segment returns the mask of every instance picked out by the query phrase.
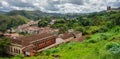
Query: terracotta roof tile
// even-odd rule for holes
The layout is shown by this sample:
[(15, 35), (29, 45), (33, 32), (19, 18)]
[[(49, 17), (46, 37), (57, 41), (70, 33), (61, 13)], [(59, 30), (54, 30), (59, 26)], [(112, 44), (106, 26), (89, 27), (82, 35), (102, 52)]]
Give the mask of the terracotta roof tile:
[(42, 39), (50, 36), (54, 36), (55, 38), (55, 35), (48, 33), (41, 33), (43, 34), (38, 34), (29, 36), (21, 37), (15, 39), (11, 39), (11, 42), (22, 45), (22, 46), (26, 46), (31, 44), (33, 41), (42, 40), (44, 40)]
[(29, 46), (28, 46), (23, 49), (23, 51), (33, 51), (35, 47), (33, 44)]
[(73, 33), (66, 33), (62, 35), (61, 38), (63, 39), (67, 39), (71, 37), (75, 37)]

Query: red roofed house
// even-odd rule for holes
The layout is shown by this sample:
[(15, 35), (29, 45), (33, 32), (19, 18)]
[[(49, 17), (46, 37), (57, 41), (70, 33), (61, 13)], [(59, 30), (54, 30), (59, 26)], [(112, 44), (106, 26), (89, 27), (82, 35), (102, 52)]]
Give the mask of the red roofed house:
[(56, 36), (52, 34), (48, 33), (42, 33), (40, 34), (29, 36), (20, 37), (11, 39), (10, 38), (11, 44), (8, 50), (8, 53), (11, 55), (23, 54), (27, 56), (32, 56), (36, 54), (38, 50), (39, 50), (46, 47), (51, 45), (55, 43), (56, 41)]
[(65, 33), (60, 35), (59, 36), (56, 40), (57, 43), (60, 43), (67, 42), (75, 40), (79, 38), (79, 40), (82, 36), (82, 33), (78, 32), (73, 32), (75, 33), (71, 32), (67, 32), (69, 33)]

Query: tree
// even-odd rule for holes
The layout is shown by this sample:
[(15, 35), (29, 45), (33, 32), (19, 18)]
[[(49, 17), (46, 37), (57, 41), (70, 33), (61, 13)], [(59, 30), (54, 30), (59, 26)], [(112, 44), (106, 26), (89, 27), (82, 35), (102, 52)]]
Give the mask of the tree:
[(1, 56), (5, 56), (3, 55), (6, 54), (6, 50), (10, 43), (10, 41), (6, 38), (1, 38), (0, 41), (0, 52)]
[(40, 27), (44, 27), (48, 25), (49, 24), (48, 21), (44, 20), (42, 20), (38, 22), (38, 26)]

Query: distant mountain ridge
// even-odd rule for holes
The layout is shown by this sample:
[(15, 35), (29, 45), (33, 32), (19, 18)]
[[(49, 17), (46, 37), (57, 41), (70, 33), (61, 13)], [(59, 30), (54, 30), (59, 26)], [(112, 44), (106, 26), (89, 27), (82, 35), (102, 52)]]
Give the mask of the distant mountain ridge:
[(61, 14), (55, 13), (48, 13), (37, 10), (35, 11), (31, 11), (19, 10), (15, 10), (11, 11), (5, 14), (9, 16), (20, 15), (26, 17), (29, 19), (33, 20), (38, 17), (51, 16), (61, 16)]
[(33, 11), (19, 10), (13, 10), (9, 12), (3, 12), (2, 10), (0, 14), (4, 14), (8, 16), (20, 15), (32, 20), (36, 20), (34, 19), (38, 18), (36, 19), (47, 16), (60, 17), (70, 17), (71, 18), (76, 17), (80, 15), (84, 15), (81, 13), (68, 13), (64, 14), (58, 13), (48, 13), (37, 10)]

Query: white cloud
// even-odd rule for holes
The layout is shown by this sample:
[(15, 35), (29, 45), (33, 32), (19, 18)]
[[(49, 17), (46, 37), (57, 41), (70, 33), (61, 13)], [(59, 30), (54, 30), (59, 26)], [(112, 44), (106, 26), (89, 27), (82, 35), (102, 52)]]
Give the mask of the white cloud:
[(1, 1), (1, 5), (4, 7), (8, 7), (10, 5), (5, 1)]
[(79, 13), (94, 12), (98, 12), (104, 10), (106, 10), (107, 5), (109, 5), (113, 7), (119, 7), (120, 5), (120, 0), (1, 0), (0, 3), (0, 10), (5, 11), (3, 10), (7, 11), (15, 9), (16, 10), (39, 10), (47, 12), (51, 12), (64, 13)]

